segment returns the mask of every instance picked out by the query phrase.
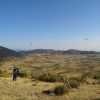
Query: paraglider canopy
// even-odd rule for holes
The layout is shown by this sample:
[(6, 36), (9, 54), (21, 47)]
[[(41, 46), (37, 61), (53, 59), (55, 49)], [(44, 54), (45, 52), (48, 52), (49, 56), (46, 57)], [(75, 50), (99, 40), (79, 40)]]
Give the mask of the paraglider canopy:
[(87, 40), (87, 45), (88, 43), (89, 38), (84, 39)]
[(32, 42), (31, 45), (32, 47)]
[(89, 40), (89, 38), (87, 38), (84, 40)]

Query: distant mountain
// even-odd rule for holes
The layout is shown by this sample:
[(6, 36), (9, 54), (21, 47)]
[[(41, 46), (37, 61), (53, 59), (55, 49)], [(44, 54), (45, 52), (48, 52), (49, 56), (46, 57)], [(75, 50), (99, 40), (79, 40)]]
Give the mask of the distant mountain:
[(23, 51), (19, 51), (19, 53), (24, 54), (45, 54), (43, 53), (50, 54), (62, 54), (63, 52), (63, 50), (59, 50), (47, 49), (34, 49), (36, 50)]
[(90, 51), (84, 51), (72, 49), (66, 51), (64, 51), (63, 54), (98, 54), (100, 52)]
[(21, 54), (13, 50), (0, 46), (0, 59), (10, 57), (12, 56), (17, 57), (21, 56)]
[(62, 50), (58, 50), (46, 49), (37, 49), (33, 50), (25, 51), (21, 51), (18, 53), (25, 54), (98, 54), (100, 52), (90, 51), (84, 51), (72, 49), (66, 51)]

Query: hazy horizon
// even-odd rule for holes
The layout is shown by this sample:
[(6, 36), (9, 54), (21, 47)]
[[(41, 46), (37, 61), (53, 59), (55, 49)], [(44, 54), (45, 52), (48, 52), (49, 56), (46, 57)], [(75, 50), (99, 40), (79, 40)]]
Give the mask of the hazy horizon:
[(13, 49), (11, 50), (18, 51), (27, 51), (36, 50), (40, 50), (38, 49), (43, 50), (58, 50), (65, 51), (70, 50), (74, 50), (87, 51), (91, 51), (100, 52), (100, 51), (92, 50), (87, 50), (75, 49), (69, 49), (65, 50), (57, 49), (48, 49), (39, 48), (35, 49)]

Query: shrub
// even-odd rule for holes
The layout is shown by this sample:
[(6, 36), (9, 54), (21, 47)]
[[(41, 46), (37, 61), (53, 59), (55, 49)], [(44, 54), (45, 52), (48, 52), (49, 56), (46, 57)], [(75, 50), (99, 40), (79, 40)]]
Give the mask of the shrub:
[(45, 81), (49, 82), (50, 80), (50, 75), (46, 74), (41, 74), (43, 75), (39, 75), (38, 78), (40, 81)]
[(3, 65), (1, 64), (0, 64), (1, 67)]
[(94, 77), (92, 78), (96, 79), (100, 79), (100, 71), (95, 71), (94, 73)]
[(79, 87), (79, 83), (75, 80), (70, 80), (70, 82), (69, 83), (72, 88), (78, 88)]
[(64, 80), (62, 76), (58, 75), (45, 74), (41, 74), (43, 75), (39, 75), (38, 78), (40, 81), (53, 82), (63, 82)]
[(0, 70), (0, 74), (3, 74), (3, 71)]
[(60, 86), (55, 87), (54, 90), (55, 95), (60, 95), (60, 96), (65, 94), (69, 92), (69, 90), (68, 86), (65, 85), (65, 86), (60, 85)]
[(63, 82), (64, 80), (62, 76), (58, 75), (52, 75), (50, 81), (53, 82)]
[(90, 72), (86, 72), (81, 76), (84, 78), (93, 76), (92, 75), (92, 73)]
[(28, 73), (20, 73), (19, 77), (20, 76), (22, 78), (29, 76), (26, 74)]
[(75, 77), (75, 80), (79, 83), (87, 82), (85, 81), (87, 80), (83, 77)]

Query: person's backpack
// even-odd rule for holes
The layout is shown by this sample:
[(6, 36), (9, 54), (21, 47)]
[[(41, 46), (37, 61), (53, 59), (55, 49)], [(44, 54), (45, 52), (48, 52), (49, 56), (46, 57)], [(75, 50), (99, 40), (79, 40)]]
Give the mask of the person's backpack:
[(18, 77), (19, 74), (19, 70), (20, 69), (16, 68), (16, 73)]
[(16, 75), (16, 71), (18, 70), (14, 69), (13, 70), (13, 74)]

